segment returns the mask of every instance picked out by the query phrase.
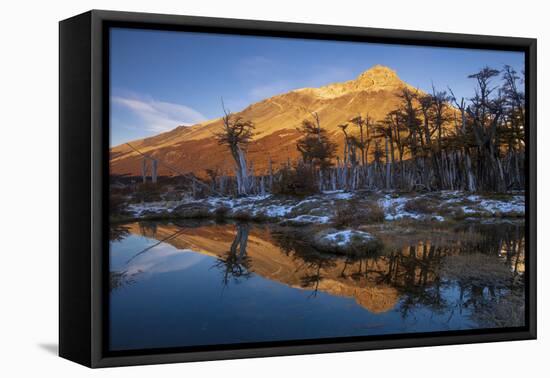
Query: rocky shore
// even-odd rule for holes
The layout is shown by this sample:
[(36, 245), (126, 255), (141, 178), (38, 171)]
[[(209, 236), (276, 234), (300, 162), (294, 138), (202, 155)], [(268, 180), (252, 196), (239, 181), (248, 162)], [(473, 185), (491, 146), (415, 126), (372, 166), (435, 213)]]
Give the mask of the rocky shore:
[(450, 224), (466, 221), (493, 222), (522, 218), (525, 214), (525, 198), (523, 193), (491, 194), (473, 194), (456, 191), (447, 191), (418, 194), (390, 192), (354, 192), (333, 191), (298, 199), (296, 198), (270, 195), (234, 198), (222, 197), (212, 197), (200, 199), (184, 198), (178, 200), (136, 203), (128, 202), (120, 213), (111, 217), (112, 223), (132, 221), (209, 218), (219, 220), (228, 220), (266, 222), (284, 226), (313, 229), (308, 241), (318, 250), (335, 253), (350, 254), (367, 253), (377, 248), (378, 239), (368, 232), (368, 227), (389, 223), (395, 226), (405, 223), (422, 224), (420, 223)]
[(392, 221), (404, 219), (422, 221), (442, 221), (461, 220), (471, 218), (514, 218), (523, 217), (525, 213), (525, 198), (523, 193), (493, 194), (472, 194), (456, 191), (445, 191), (423, 194), (406, 194), (394, 192), (358, 192), (352, 193), (336, 191), (299, 199), (290, 197), (267, 195), (235, 198), (223, 197), (211, 197), (202, 199), (184, 198), (178, 200), (137, 203), (128, 203), (123, 212), (111, 220), (116, 221), (118, 217), (125, 220), (187, 218), (222, 218), (257, 221), (266, 221), (292, 225), (311, 224), (329, 224), (337, 220), (343, 209), (350, 208), (356, 212), (356, 216), (363, 216), (365, 212), (374, 211), (383, 215), (379, 221)]

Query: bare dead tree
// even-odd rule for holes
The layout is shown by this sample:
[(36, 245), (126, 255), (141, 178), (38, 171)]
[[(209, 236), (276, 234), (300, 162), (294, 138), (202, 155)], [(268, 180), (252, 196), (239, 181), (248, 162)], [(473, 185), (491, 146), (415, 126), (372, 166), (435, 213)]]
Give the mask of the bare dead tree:
[(250, 191), (250, 181), (245, 149), (252, 139), (255, 126), (252, 121), (243, 119), (243, 117), (236, 115), (225, 109), (222, 101), (222, 106), (224, 114), (222, 118), (223, 122), (223, 130), (215, 134), (216, 139), (220, 145), (226, 145), (229, 149), (234, 160), (236, 169), (237, 191), (238, 195), (247, 195)]
[(332, 165), (332, 160), (335, 156), (336, 148), (336, 144), (330, 141), (325, 129), (321, 127), (319, 114), (315, 112), (311, 112), (313, 121), (307, 119), (303, 120), (301, 127), (297, 130), (302, 133), (302, 138), (299, 139), (296, 146), (302, 157), (303, 162), (319, 173), (319, 188), (321, 191), (324, 181), (324, 171)]
[(459, 111), (460, 115), (460, 119), (459, 120), (455, 112), (454, 118), (456, 133), (461, 142), (464, 155), (465, 165), (465, 171), (467, 190), (474, 192), (477, 188), (476, 179), (473, 170), (468, 138), (466, 103), (463, 97), (458, 101), (453, 91), (449, 88), (451, 94), (450, 99), (451, 101)]
[(467, 76), (470, 78), (475, 79), (477, 84), (475, 96), (470, 99), (470, 104), (466, 110), (471, 121), (476, 142), (478, 146), (480, 162), (483, 162), (479, 166), (482, 170), (482, 179), (488, 188), (499, 191), (503, 191), (506, 189), (502, 164), (500, 160), (500, 152), (498, 148), (499, 143), (498, 139), (497, 130), (503, 111), (504, 98), (492, 95), (498, 87), (493, 85), (492, 79), (500, 74), (500, 71), (487, 67), (485, 67), (477, 73)]
[(359, 115), (358, 116), (353, 118), (349, 121), (358, 127), (360, 133), (359, 134), (359, 138), (357, 146), (360, 149), (361, 153), (361, 165), (364, 166), (366, 165), (365, 146), (365, 141), (364, 128), (366, 125), (366, 120), (361, 117), (363, 116)]

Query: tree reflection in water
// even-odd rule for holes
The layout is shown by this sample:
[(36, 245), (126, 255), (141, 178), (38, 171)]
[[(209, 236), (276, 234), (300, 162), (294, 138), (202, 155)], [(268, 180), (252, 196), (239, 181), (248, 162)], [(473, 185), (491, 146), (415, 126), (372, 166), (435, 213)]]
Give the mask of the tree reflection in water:
[(312, 289), (311, 297), (315, 297), (318, 292), (320, 282), (324, 277), (322, 272), (333, 269), (336, 265), (337, 257), (329, 254), (321, 253), (312, 247), (310, 243), (302, 238), (297, 230), (282, 228), (271, 232), (272, 237), (282, 252), (288, 256), (293, 258), (296, 267), (294, 271), (300, 275), (300, 283), (303, 288)]
[[(488, 327), (524, 325), (524, 285), (523, 281), (525, 241), (523, 224), (503, 224), (499, 226), (477, 224), (456, 227), (450, 237), (437, 235), (399, 245), (390, 242), (376, 254), (344, 257), (317, 253), (302, 235), (292, 230), (279, 230), (272, 235), (280, 248), (297, 262), (296, 272), (302, 274), (302, 286), (317, 291), (324, 277), (335, 278), (334, 267), (342, 266), (337, 276), (343, 281), (354, 280), (358, 286), (380, 287), (386, 285), (397, 290), (400, 298), (397, 309), (403, 318), (407, 318), (416, 308), (421, 306), (437, 314), (449, 314), (448, 322), (456, 312), (469, 311), (473, 320)], [(450, 295), (455, 290), (457, 295)]]
[[(241, 223), (224, 225), (200, 222), (185, 222), (181, 224), (139, 224), (133, 232), (159, 241), (136, 254), (154, 253), (155, 245), (168, 243), (179, 249), (190, 248), (200, 253), (207, 252), (217, 257), (213, 266), (221, 272), (222, 284), (239, 283), (256, 275), (293, 287), (299, 286), (312, 291), (310, 296), (316, 297), (319, 292), (354, 298), (357, 303), (372, 312), (379, 313), (396, 310), (403, 319), (411, 318), (420, 307), (451, 321), (455, 315), (467, 315), (473, 322), (488, 327), (524, 325), (524, 284), (523, 280), (525, 240), (523, 223), (475, 224), (463, 224), (449, 228), (417, 229), (401, 234), (388, 226), (388, 235), (380, 234), (383, 246), (379, 251), (350, 256), (322, 253), (314, 249), (306, 236), (315, 230), (299, 228)], [(137, 278), (123, 271), (111, 272), (111, 290), (133, 282)], [(254, 238), (249, 247), (249, 237)]]
[(110, 242), (120, 242), (124, 240), (130, 233), (130, 228), (126, 225), (116, 224), (112, 224), (110, 227), (109, 238)]
[(223, 282), (224, 286), (228, 285), (231, 279), (237, 284), (242, 279), (248, 279), (252, 273), (250, 269), (251, 265), (251, 260), (247, 253), (247, 247), (250, 225), (246, 223), (238, 223), (236, 226), (236, 233), (229, 250), (222, 256), (217, 259), (214, 266), (223, 272)]

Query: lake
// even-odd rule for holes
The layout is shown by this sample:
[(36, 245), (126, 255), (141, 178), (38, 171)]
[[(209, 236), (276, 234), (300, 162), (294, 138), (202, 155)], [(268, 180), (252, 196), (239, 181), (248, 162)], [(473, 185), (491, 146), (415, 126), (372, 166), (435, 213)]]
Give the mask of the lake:
[(309, 230), (266, 224), (242, 223), (218, 223), (211, 221), (154, 222), (149, 221), (115, 225), (111, 226), (110, 267), (109, 345), (112, 351), (190, 346), (425, 332), (520, 326), (524, 324), (524, 272), (525, 227), (523, 222), (469, 223), (426, 229), (425, 225), (385, 225), (369, 230), (384, 243), (379, 253), (350, 257), (321, 253), (310, 247), (303, 237)]

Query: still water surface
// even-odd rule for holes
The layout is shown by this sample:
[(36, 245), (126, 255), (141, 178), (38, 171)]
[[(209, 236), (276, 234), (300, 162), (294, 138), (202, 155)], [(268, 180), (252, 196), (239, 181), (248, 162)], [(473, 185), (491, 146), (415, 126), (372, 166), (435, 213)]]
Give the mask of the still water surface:
[(111, 274), (110, 315), (110, 350), (124, 350), (270, 341), (454, 330), (523, 325), (522, 313), (500, 318), (498, 312), (521, 311), (523, 282), (524, 225), (515, 223), (468, 225), (431, 233), (411, 233), (412, 237), (383, 232), (379, 235), (385, 244), (379, 254), (355, 258), (317, 253), (287, 228), (250, 224), (221, 224), (191, 221), (178, 223), (144, 222), (114, 226), (111, 231), (110, 268)]

